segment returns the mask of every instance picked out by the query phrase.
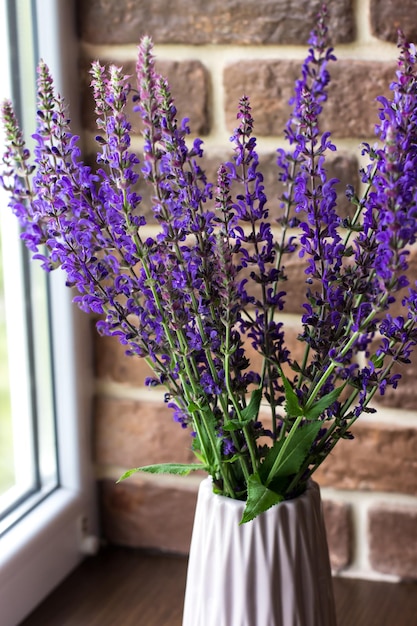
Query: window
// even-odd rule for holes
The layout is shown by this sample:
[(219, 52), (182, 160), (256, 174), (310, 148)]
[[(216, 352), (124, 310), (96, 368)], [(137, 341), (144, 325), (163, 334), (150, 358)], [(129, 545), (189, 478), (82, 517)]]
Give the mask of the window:
[[(6, 207), (7, 199), (5, 193), (2, 198), (3, 207), (0, 213), (1, 279), (0, 350), (2, 357), (0, 412), (1, 452), (4, 473), (0, 479), (0, 537), (23, 515), (54, 489), (59, 483), (56, 449), (56, 433), (54, 420), (48, 280), (39, 267), (31, 263), (27, 252), (20, 240), (17, 220)], [(0, 82), (3, 97), (12, 97), (24, 128), (31, 128), (35, 114), (35, 71), (34, 16), (29, 6), (2, 2), (2, 11), (0, 45), (2, 64)]]
[(29, 259), (19, 239), (17, 222), (13, 215), (4, 207), (1, 213), (0, 227), (1, 259), (0, 351), (1, 355), (0, 392), (0, 406), (1, 454), (3, 469), (0, 480), (0, 536), (30, 508), (58, 486), (58, 473), (54, 416), (48, 304), (49, 296), (46, 278), (35, 264), (29, 264)]
[[(0, 385), (0, 419), (7, 415), (6, 426), (1, 426), (0, 437), (1, 475), (8, 474), (0, 486), (0, 601), (2, 626), (15, 626), (80, 562), (85, 550), (85, 533), (95, 533), (94, 479), (90, 459), (90, 415), (89, 330), (88, 318), (72, 305), (70, 291), (65, 287), (63, 274), (58, 271), (47, 277), (35, 264), (27, 261), (18, 240), (17, 221), (4, 206), (7, 200), (0, 197), (2, 263), (0, 268), (4, 281), (0, 285), (3, 295), (0, 299), (0, 379), (9, 383)], [(72, 0), (0, 0), (0, 42), (12, 40), (10, 70), (14, 101), (19, 105), (26, 137), (32, 132), (35, 107), (35, 66), (38, 58), (44, 58), (56, 79), (57, 88), (71, 103), (71, 92), (78, 96), (75, 86), (77, 54), (74, 49), (74, 6)], [(13, 456), (3, 457), (4, 449), (13, 450)], [(2, 88), (8, 83), (2, 75), (0, 81)], [(8, 355), (6, 367), (2, 356)]]
[[(18, 223), (12, 213), (5, 208), (0, 213), (1, 273), (0, 308), (0, 347), (2, 370), (0, 374), (0, 425), (3, 473), (0, 479), (0, 537), (18, 518), (59, 485), (56, 450), (56, 435), (54, 418), (49, 303), (49, 288), (47, 278), (39, 267), (29, 262), (29, 256), (20, 241)], [(0, 41), (2, 59), (14, 58), (13, 69), (10, 62), (1, 65), (1, 83), (4, 98), (12, 96), (20, 118), (26, 128), (31, 128), (35, 114), (35, 76), (34, 13), (21, 2), (7, 5), (2, 1), (3, 14), (1, 24), (3, 30)], [(25, 41), (24, 49), (18, 42)], [(8, 201), (4, 195), (3, 206)]]

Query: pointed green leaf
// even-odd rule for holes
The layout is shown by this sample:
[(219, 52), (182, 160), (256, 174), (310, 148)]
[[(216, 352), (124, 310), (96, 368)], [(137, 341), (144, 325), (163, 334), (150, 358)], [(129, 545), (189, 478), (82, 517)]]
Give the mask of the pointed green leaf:
[(246, 426), (257, 418), (262, 397), (262, 389), (258, 388), (253, 391), (248, 405), (244, 408), (242, 410), (239, 418), (233, 418), (225, 421), (222, 428), (226, 431), (233, 431), (238, 430), (245, 426)]
[(276, 493), (264, 486), (261, 481), (259, 475), (255, 474), (249, 477), (248, 484), (248, 495), (246, 505), (240, 523), (241, 524), (245, 523), (253, 519), (260, 514), (283, 500), (283, 496)]
[(217, 420), (214, 414), (209, 405), (205, 405), (201, 407), (199, 407), (199, 412), (204, 414), (205, 419), (209, 421), (208, 422), (213, 429), (214, 429), (217, 423)]
[(370, 357), (370, 361), (373, 363), (376, 368), (380, 368), (383, 366), (384, 360), (384, 356), (383, 354), (378, 356), (375, 354)]
[(262, 388), (257, 388), (252, 392), (250, 400), (248, 405), (243, 409), (241, 414), (244, 421), (251, 421), (258, 416), (260, 404), (262, 399)]
[(274, 477), (287, 476), (297, 473), (306, 458), (319, 431), (322, 426), (322, 422), (310, 422), (301, 426), (297, 429), (289, 442), (281, 461), (275, 469), (274, 473)]
[(269, 448), (269, 449), (266, 455), (259, 468), (259, 474), (263, 482), (267, 483), (266, 482), (269, 475), (284, 443), (285, 439), (275, 440), (274, 444)]
[(238, 453), (236, 454), (229, 458), (224, 458), (222, 459), (222, 463), (234, 463), (238, 461), (238, 460), (242, 458), (242, 454)]
[(343, 389), (344, 389), (345, 385), (343, 385), (337, 388), (336, 388), (315, 402), (311, 408), (305, 410), (304, 417), (307, 419), (311, 420), (315, 419), (321, 415), (324, 411), (336, 401)]
[(191, 471), (204, 470), (206, 469), (204, 465), (195, 463), (196, 464), (161, 463), (163, 464), (159, 464), (149, 465), (131, 469), (126, 472), (118, 479), (118, 483), (128, 478), (135, 473), (142, 472), (156, 474), (188, 475)]
[(289, 417), (297, 417), (303, 415), (303, 409), (300, 405), (297, 395), (294, 390), (290, 382), (284, 374), (280, 368), (280, 375), (282, 379), (284, 387), (285, 395), (285, 408), (286, 412)]
[[(218, 464), (216, 460), (216, 452), (213, 443), (214, 441), (219, 451), (222, 444), (221, 438), (217, 436), (216, 427), (216, 418), (208, 405), (203, 406), (198, 406), (195, 410), (199, 412), (200, 416), (193, 419), (195, 423), (198, 419), (199, 427), (196, 427), (197, 434), (194, 440), (193, 446), (193, 450), (199, 449), (196, 447), (199, 446), (202, 453), (206, 457), (207, 465), (216, 470)], [(192, 409), (194, 412), (194, 403), (192, 403)]]
[[(265, 484), (269, 484), (277, 478), (296, 474), (305, 460), (318, 433), (322, 425), (322, 422), (311, 422), (297, 427), (288, 434), (286, 438), (275, 442), (268, 452), (259, 469), (259, 474)], [(285, 451), (282, 450), (285, 444)]]
[(244, 422), (236, 418), (225, 421), (222, 427), (223, 430), (228, 432), (242, 429), (242, 427), (247, 425), (251, 420), (248, 420)]
[(204, 457), (199, 448), (198, 449), (194, 447), (194, 446), (195, 441), (196, 443), (197, 437), (193, 437), (192, 442), (192, 449), (193, 453), (198, 460), (201, 464), (206, 465), (206, 461)]

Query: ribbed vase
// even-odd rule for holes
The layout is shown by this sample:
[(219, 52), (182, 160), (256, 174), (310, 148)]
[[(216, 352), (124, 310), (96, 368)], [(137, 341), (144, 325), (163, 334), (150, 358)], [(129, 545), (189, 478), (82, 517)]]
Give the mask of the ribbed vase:
[(213, 494), (210, 478), (203, 480), (199, 488), (188, 567), (183, 626), (336, 626), (335, 610), (329, 557), (319, 486), (311, 480), (305, 493), (298, 498), (278, 504), (248, 523), (238, 526), (246, 503)]

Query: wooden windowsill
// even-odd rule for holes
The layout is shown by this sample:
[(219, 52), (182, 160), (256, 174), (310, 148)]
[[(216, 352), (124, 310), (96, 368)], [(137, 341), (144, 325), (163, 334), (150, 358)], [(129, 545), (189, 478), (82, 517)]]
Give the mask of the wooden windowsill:
[[(104, 549), (95, 557), (87, 558), (20, 626), (181, 626), (182, 612), (187, 563), (184, 557), (148, 553), (142, 551), (114, 547)], [(339, 626), (417, 626), (417, 583), (387, 583), (339, 578), (334, 578), (334, 584)]]

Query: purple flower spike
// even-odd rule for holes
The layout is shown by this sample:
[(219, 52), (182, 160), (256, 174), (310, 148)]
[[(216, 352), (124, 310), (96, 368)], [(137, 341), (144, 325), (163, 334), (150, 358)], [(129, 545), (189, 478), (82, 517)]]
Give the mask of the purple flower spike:
[[(353, 217), (339, 217), (336, 180), (328, 176), (327, 160), (336, 148), (322, 120), (331, 77), (329, 69), (335, 60), (328, 36), (326, 6), (322, 7), (309, 41), (309, 49), (289, 105), (293, 108), (284, 132), (289, 148), (277, 151), (278, 176), (282, 184), (279, 217), (272, 219), (260, 162), (249, 95), (242, 96), (238, 103), (237, 126), (231, 138), (234, 158), (218, 167), (216, 181), (209, 181), (203, 167), (203, 141), (192, 136), (188, 117), (180, 120), (167, 80), (156, 72), (152, 41), (146, 36), (140, 42), (134, 87), (121, 68), (93, 63), (91, 72), (97, 129), (97, 166), (94, 170), (83, 162), (77, 136), (72, 133), (63, 100), (57, 95), (47, 66), (41, 61), (38, 72), (38, 102), (33, 157), (29, 153), (10, 102), (3, 103), (2, 114), (6, 143), (0, 182), (10, 193), (10, 207), (20, 221), (24, 243), (47, 272), (62, 267), (80, 309), (98, 316), (98, 333), (117, 337), (129, 355), (145, 358), (154, 373), (144, 381), (149, 388), (165, 386), (165, 399), (181, 427), (189, 429), (199, 463), (183, 468), (175, 464), (173, 472), (201, 468), (211, 473), (217, 491), (234, 498), (247, 499), (252, 518), (275, 493), (277, 501), (302, 493), (305, 483), (341, 438), (351, 439), (350, 427), (363, 412), (370, 412), (373, 397), (399, 385), (401, 365), (409, 363), (417, 340), (417, 285), (409, 285), (409, 250), (417, 241), (417, 88), (415, 47), (401, 36), (399, 64), (390, 99), (382, 96), (376, 147), (364, 144), (362, 152), (369, 162), (362, 171), (362, 196), (349, 184), (346, 195), (354, 207)], [(287, 262), (295, 255), (304, 266), (305, 291), (298, 338), (301, 349), (291, 355), (285, 340), (297, 325), (287, 327), (286, 308), (291, 292)], [(131, 145), (132, 124), (127, 112), (130, 100), (143, 128), (143, 154), (140, 161)], [(151, 199), (146, 211), (135, 187), (140, 178), (151, 187)], [(153, 229), (145, 228), (148, 214), (153, 215)], [(268, 424), (261, 419), (268, 410)]]

